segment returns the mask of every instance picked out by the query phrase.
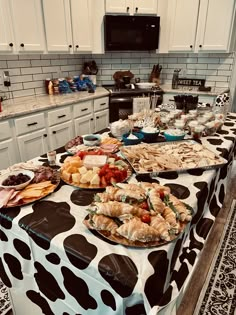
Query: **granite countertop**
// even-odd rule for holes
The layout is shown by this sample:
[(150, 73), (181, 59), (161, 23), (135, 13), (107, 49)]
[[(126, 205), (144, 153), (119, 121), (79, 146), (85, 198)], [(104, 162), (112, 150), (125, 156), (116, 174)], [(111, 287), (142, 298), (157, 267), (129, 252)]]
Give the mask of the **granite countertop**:
[(68, 94), (52, 95), (44, 95), (23, 97), (12, 99), (7, 100), (2, 102), (2, 112), (0, 112), (0, 120), (11, 118), (28, 114), (44, 110), (48, 110), (62, 106), (78, 103), (78, 102), (90, 100), (109, 95), (109, 93), (106, 89), (102, 87), (98, 87), (95, 91), (95, 93), (88, 93), (87, 91), (81, 92), (77, 92)]
[[(97, 87), (95, 93), (88, 93), (87, 91), (81, 92), (77, 92), (68, 94), (52, 95), (39, 95), (10, 99), (2, 102), (2, 112), (0, 112), (0, 120), (12, 118), (33, 113), (44, 110), (48, 110), (62, 106), (73, 104), (83, 101), (94, 99), (105, 96), (109, 96), (109, 91), (102, 87)], [(159, 86), (163, 89), (164, 93), (185, 93), (202, 95), (209, 96), (216, 96), (223, 93), (229, 89), (219, 88), (213, 88), (211, 92), (203, 92), (199, 91), (194, 86), (190, 91), (189, 87), (181, 86), (177, 89), (172, 89), (171, 85), (163, 84)]]
[(202, 91), (198, 91), (198, 87), (180, 86), (179, 85), (178, 89), (172, 89), (172, 86), (168, 84), (163, 84), (159, 86), (163, 89), (164, 93), (168, 93), (183, 94), (194, 94), (208, 96), (216, 96), (220, 94), (222, 94), (229, 91), (229, 88), (215, 88), (217, 87), (212, 88), (210, 92)]

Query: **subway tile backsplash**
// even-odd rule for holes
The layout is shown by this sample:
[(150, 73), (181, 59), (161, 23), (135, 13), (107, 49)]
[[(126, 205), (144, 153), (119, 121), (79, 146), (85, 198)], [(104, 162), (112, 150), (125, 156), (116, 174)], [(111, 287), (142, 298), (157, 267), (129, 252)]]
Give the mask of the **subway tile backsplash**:
[(85, 61), (95, 60), (99, 70), (97, 76), (97, 85), (113, 84), (113, 73), (120, 70), (130, 70), (134, 75), (142, 80), (147, 81), (151, 72), (153, 65), (158, 63), (162, 66), (161, 83), (171, 83), (174, 68), (181, 68), (180, 77), (186, 77), (206, 79), (206, 86), (221, 88), (225, 88), (229, 87), (232, 69), (235, 57), (234, 53), (225, 53), (221, 54), (217, 53), (188, 54), (186, 53), (158, 54), (146, 52), (116, 52), (112, 53), (91, 55), (48, 54), (6, 55), (0, 55), (0, 67), (1, 77), (4, 70), (9, 70), (10, 78), (12, 85), (8, 88), (3, 86), (3, 82), (0, 82), (0, 90), (6, 92), (11, 97), (16, 97), (45, 94), (44, 84), (44, 80), (49, 77), (53, 78), (78, 75), (82, 73), (82, 66)]

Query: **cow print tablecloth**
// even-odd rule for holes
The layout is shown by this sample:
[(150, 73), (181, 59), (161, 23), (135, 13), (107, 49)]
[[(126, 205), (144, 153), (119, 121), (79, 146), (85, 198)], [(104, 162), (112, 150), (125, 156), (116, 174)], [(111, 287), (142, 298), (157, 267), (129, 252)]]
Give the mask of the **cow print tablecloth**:
[[(147, 249), (129, 248), (109, 242), (88, 230), (81, 222), (87, 214), (86, 208), (91, 202), (96, 191), (84, 191), (61, 183), (55, 192), (42, 200), (20, 208), (2, 209), (0, 213), (0, 278), (10, 290), (16, 314), (23, 315), (51, 314), (112, 315), (171, 314), (178, 304), (184, 290), (195, 267), (207, 236), (222, 205), (226, 191), (227, 175), (231, 167), (235, 149), (236, 122), (236, 114), (229, 114), (221, 131), (214, 136), (202, 138), (202, 143), (215, 152), (228, 159), (229, 163), (220, 169), (202, 170), (192, 170), (185, 173), (170, 172), (155, 178), (132, 177), (133, 180), (154, 181), (169, 186), (176, 196), (192, 206), (195, 213), (192, 221), (177, 239), (163, 246)], [(67, 155), (63, 150), (58, 150), (57, 163), (62, 162)], [(47, 162), (46, 157), (42, 156), (34, 161), (43, 163)]]

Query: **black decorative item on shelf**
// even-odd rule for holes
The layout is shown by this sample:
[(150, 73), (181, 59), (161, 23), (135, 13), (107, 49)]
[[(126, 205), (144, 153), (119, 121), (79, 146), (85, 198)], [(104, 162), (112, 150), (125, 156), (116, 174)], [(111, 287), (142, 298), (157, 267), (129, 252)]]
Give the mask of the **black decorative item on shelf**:
[(198, 96), (188, 95), (180, 95), (182, 94), (174, 96), (175, 104), (177, 109), (181, 109), (182, 110), (186, 113), (190, 110), (193, 110), (197, 108), (198, 102)]

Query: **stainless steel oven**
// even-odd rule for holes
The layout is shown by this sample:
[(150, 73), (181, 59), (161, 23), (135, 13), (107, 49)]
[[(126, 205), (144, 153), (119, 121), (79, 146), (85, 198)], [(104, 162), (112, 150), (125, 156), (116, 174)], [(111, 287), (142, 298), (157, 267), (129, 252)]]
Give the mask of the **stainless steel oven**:
[(127, 119), (129, 114), (130, 116), (133, 112), (133, 99), (136, 97), (150, 97), (150, 108), (152, 100), (155, 100), (155, 106), (162, 104), (163, 96), (163, 90), (159, 88), (152, 89), (148, 89), (128, 88), (118, 89), (113, 86), (104, 86), (110, 92), (109, 99), (109, 123), (116, 121), (120, 119)]

